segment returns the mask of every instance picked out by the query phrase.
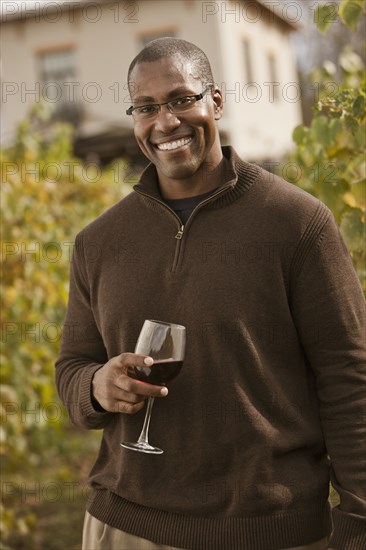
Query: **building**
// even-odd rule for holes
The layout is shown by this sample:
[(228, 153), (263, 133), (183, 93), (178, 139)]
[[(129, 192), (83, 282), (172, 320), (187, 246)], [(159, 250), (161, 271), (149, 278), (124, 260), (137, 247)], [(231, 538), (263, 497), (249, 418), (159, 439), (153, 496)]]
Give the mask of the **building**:
[(146, 42), (156, 37), (175, 36), (195, 43), (206, 52), (211, 62), (216, 82), (222, 89), (225, 107), (219, 126), (223, 143), (231, 143), (243, 158), (256, 162), (282, 157), (292, 146), (291, 134), (294, 127), (301, 123), (301, 94), (289, 35), (296, 30), (301, 16), (290, 2), (293, 10), (278, 9), (279, 2), (268, 0), (217, 1), (187, 0), (90, 1), (85, 0), (2, 2), (1, 32), (2, 66), (2, 117), (1, 138), (4, 145), (11, 143), (17, 123), (25, 116), (31, 104), (43, 100), (53, 109), (54, 116), (74, 122), (76, 129), (75, 151), (80, 156), (105, 163), (118, 156), (126, 156), (143, 163), (132, 134), (132, 120), (124, 112), (131, 105), (126, 82), (128, 64)]

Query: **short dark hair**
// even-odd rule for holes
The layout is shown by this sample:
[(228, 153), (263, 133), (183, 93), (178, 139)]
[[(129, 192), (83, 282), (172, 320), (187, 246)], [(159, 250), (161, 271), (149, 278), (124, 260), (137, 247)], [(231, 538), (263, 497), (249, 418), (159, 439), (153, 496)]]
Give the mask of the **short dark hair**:
[(153, 62), (162, 58), (178, 55), (193, 63), (198, 72), (200, 79), (206, 84), (214, 84), (210, 63), (205, 53), (197, 46), (185, 40), (171, 37), (162, 37), (148, 42), (145, 46), (132, 61), (128, 70), (128, 85), (130, 89), (130, 78), (132, 71), (137, 64), (145, 62)]

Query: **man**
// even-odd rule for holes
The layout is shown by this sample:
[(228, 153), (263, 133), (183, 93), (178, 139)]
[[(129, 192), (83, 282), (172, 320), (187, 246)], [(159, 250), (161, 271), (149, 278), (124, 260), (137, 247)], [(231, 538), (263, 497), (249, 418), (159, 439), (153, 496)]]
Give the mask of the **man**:
[[(231, 147), (221, 148), (217, 124), (223, 113), (223, 98), (214, 82), (206, 55), (193, 44), (169, 37), (150, 42), (130, 64), (129, 80), (135, 136), (142, 151), (152, 161), (131, 193), (78, 234), (72, 264), (69, 304), (60, 356), (57, 363), (57, 385), (76, 425), (92, 429), (104, 428), (100, 452), (89, 478), (94, 491), (84, 520), (83, 549), (135, 549), (244, 550), (307, 549), (362, 550), (366, 544), (364, 413), (363, 329), (364, 301), (353, 265), (329, 210), (313, 197), (256, 166), (242, 161)], [(187, 327), (187, 351), (183, 369), (169, 389), (136, 381), (127, 376), (128, 366), (152, 364), (151, 358), (131, 353), (145, 318), (180, 323)], [(156, 397), (150, 431), (151, 440), (165, 450), (163, 455), (153, 456), (121, 448), (120, 441), (136, 440), (142, 425), (145, 401), (148, 395)], [(333, 513), (333, 530), (327, 501), (330, 477), (342, 500)]]

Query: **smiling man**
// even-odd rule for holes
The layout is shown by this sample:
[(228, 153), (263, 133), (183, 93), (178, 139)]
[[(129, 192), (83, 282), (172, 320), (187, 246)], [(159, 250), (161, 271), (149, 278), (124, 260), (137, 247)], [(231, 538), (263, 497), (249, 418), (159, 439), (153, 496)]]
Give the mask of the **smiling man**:
[[(150, 42), (131, 63), (128, 76), (132, 105), (126, 112), (133, 117), (135, 138), (150, 162), (133, 192), (81, 231), (77, 237), (72, 264), (69, 303), (56, 375), (59, 392), (75, 425), (104, 430), (100, 451), (89, 478), (93, 491), (87, 506), (83, 535), (83, 550), (168, 550), (363, 550), (366, 546), (366, 510), (364, 449), (365, 433), (364, 299), (353, 265), (330, 211), (318, 200), (268, 172), (239, 158), (231, 147), (221, 147), (218, 126), (223, 110), (223, 99), (205, 54), (193, 44), (170, 37)], [(187, 328), (187, 353), (181, 374), (168, 388), (146, 384), (128, 377), (129, 366), (153, 365), (151, 358), (131, 353), (145, 318), (184, 324)], [(157, 398), (150, 430), (151, 438), (165, 450), (163, 455), (144, 454), (121, 447), (120, 442), (136, 440), (143, 421), (145, 399), (151, 395)], [(331, 512), (328, 500), (330, 478), (340, 495), (340, 504)], [(98, 261), (89, 251), (99, 250)]]
[[(193, 60), (187, 62), (181, 54), (172, 56), (164, 57), (152, 62), (142, 55), (140, 60), (132, 64), (129, 73), (129, 83), (134, 107), (129, 110), (135, 120), (135, 137), (142, 151), (156, 167), (161, 191), (164, 196), (171, 198), (182, 198), (194, 196), (213, 189), (222, 182), (222, 174), (219, 168), (223, 160), (217, 124), (222, 114), (222, 97), (219, 89), (215, 87), (209, 64), (202, 75)], [(206, 175), (212, 172), (209, 182)]]

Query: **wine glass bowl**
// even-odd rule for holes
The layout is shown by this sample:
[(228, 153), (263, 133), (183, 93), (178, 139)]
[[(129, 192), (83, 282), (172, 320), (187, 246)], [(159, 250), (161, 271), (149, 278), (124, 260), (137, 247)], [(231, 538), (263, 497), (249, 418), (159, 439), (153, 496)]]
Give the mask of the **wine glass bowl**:
[[(149, 366), (132, 366), (128, 368), (128, 376), (139, 381), (156, 385), (165, 385), (175, 378), (179, 373), (183, 364), (185, 350), (186, 332), (185, 327), (177, 324), (153, 320), (145, 320), (138, 339), (135, 349), (135, 353), (150, 356), (155, 362)], [(162, 454), (163, 450), (157, 447), (151, 446), (148, 441), (148, 432), (154, 398), (149, 396), (144, 423), (138, 442), (127, 442), (121, 443), (121, 446), (127, 449), (152, 454)]]
[(166, 359), (164, 360), (156, 361), (150, 366), (136, 366), (128, 368), (128, 376), (137, 380), (156, 385), (165, 385), (176, 377), (179, 373), (183, 365), (183, 361), (174, 361), (174, 359)]

